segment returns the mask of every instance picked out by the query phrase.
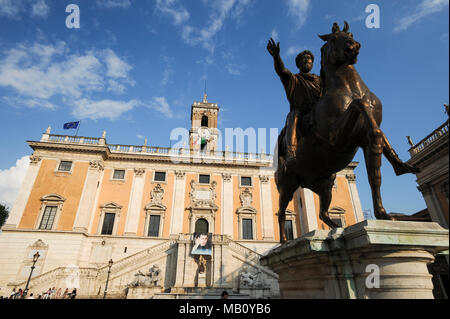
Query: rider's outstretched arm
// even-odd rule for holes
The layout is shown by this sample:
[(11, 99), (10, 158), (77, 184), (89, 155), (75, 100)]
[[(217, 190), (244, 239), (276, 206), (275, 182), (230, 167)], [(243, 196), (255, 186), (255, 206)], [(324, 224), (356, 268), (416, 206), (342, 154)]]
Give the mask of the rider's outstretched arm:
[(282, 82), (284, 82), (288, 81), (292, 74), (288, 69), (286, 69), (280, 55), (278, 54), (273, 57), (275, 70)]
[(268, 43), (267, 48), (268, 52), (272, 55), (274, 61), (274, 65), (276, 73), (278, 74), (280, 78), (283, 83), (287, 81), (288, 81), (292, 74), (291, 73), (288, 69), (286, 69), (280, 55), (280, 51), (279, 42), (277, 43), (271, 38)]

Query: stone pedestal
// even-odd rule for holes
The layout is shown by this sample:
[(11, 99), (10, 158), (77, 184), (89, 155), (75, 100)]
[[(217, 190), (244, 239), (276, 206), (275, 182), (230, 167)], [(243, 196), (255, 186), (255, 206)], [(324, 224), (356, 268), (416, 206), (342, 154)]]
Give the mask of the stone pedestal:
[(240, 294), (246, 295), (250, 296), (251, 299), (265, 299), (269, 297), (271, 297), (270, 288), (266, 287), (260, 287), (256, 288), (240, 288), (239, 290)]
[(330, 231), (316, 230), (301, 237), (277, 247), (261, 258), (261, 264), (270, 268), (279, 275), (279, 282), (281, 298), (361, 299), (366, 298), (377, 299), (401, 298), (405, 299), (426, 298), (433, 298), (432, 276), (428, 273), (427, 264), (434, 262), (434, 257), (437, 253), (448, 250), (449, 240), (448, 230), (441, 227), (436, 223), (408, 222), (372, 220), (367, 220), (351, 226)]

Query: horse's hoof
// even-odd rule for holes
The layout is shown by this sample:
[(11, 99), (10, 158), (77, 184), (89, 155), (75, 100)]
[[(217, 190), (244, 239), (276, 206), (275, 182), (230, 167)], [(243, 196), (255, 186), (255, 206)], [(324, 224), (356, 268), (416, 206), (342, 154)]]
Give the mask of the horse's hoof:
[(322, 213), (319, 217), (324, 223), (332, 229), (339, 228), (339, 225), (338, 225), (332, 221), (329, 217), (330, 216), (328, 216), (324, 214), (322, 216)]
[(374, 214), (377, 220), (393, 220), (393, 219), (389, 214), (388, 215), (384, 209), (382, 211), (376, 212), (374, 213), (376, 214)]

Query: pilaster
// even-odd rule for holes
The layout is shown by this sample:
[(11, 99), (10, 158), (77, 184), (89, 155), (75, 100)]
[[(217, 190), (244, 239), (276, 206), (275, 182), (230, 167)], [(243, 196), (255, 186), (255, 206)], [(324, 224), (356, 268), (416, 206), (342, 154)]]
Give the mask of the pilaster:
[(96, 196), (100, 188), (97, 187), (99, 181), (103, 170), (103, 163), (97, 160), (89, 161), (89, 168), (86, 176), (84, 185), (73, 228), (73, 231), (88, 232), (89, 223), (91, 218), (91, 216), (94, 212), (94, 204)]
[(131, 192), (129, 205), (127, 214), (127, 218), (124, 233), (126, 235), (136, 236), (138, 229), (140, 212), (141, 212), (143, 193), (144, 189), (145, 175), (145, 169), (139, 168), (134, 168), (134, 174), (133, 183)]
[(30, 163), (18, 194), (15, 200), (12, 208), (8, 218), (3, 228), (4, 229), (16, 229), (20, 222), (30, 194), (39, 171), (41, 162), (41, 157), (33, 155), (30, 158)]

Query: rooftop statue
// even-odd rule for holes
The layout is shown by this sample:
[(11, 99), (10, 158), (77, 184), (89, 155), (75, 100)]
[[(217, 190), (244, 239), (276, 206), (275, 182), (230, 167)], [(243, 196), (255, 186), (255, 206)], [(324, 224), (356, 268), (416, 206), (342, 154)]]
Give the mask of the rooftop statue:
[(369, 90), (354, 67), (356, 63), (361, 44), (354, 40), (346, 21), (343, 30), (334, 22), (331, 34), (318, 36), (325, 42), (321, 49), (321, 65), (320, 78), (310, 73), (314, 56), (308, 51), (303, 52), (296, 58), (300, 73), (294, 75), (284, 67), (280, 54), (280, 46), (270, 39), (267, 49), (274, 59), (275, 69), (285, 88), (290, 107), (286, 125), (278, 138), (278, 164), (275, 179), (279, 193), (279, 210), (278, 215), (280, 235), (280, 242), (286, 242), (285, 226), (285, 211), (298, 187), (309, 188), (320, 197), (320, 219), (332, 229), (339, 226), (330, 219), (328, 211), (332, 197), (332, 189), (337, 173), (350, 164), (359, 148), (363, 148), (369, 182), (371, 188), (375, 218), (380, 219), (391, 219), (383, 207), (380, 191), (381, 181), (380, 167), (382, 154), (386, 157), (393, 167), (396, 174), (414, 173), (419, 170), (401, 161), (380, 128), (382, 117), (382, 104), (376, 95)]

